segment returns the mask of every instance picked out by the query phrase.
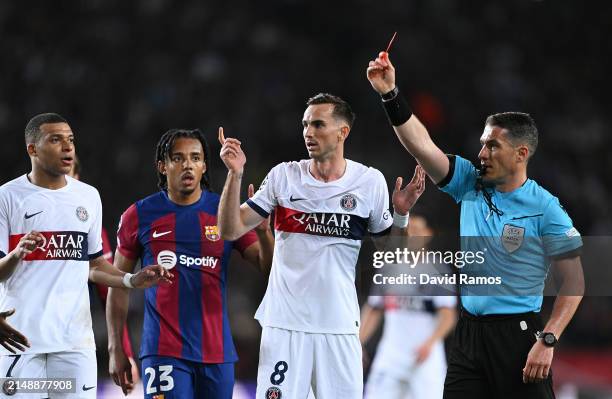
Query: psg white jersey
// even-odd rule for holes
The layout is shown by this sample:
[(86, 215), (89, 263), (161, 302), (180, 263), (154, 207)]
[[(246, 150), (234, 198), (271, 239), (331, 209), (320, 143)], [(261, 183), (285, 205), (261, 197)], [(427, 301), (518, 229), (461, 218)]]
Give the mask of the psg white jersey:
[(255, 316), (263, 326), (314, 333), (357, 334), (359, 329), (359, 309), (355, 286), (355, 268), (362, 240), (366, 232), (380, 233), (391, 227), (392, 219), (390, 214), (387, 184), (381, 172), (348, 159), (345, 172), (340, 179), (327, 183), (315, 179), (309, 171), (309, 159), (297, 162), (281, 163), (272, 169), (257, 192), (246, 204), (263, 216), (275, 211), (275, 244), (272, 268), (265, 296)]
[[(88, 294), (89, 259), (102, 255), (101, 228), (102, 211), (100, 197), (95, 188), (67, 176), (67, 185), (54, 191), (34, 185), (24, 175), (0, 186), (0, 255), (4, 256), (16, 247), (21, 237), (34, 230), (40, 232), (45, 238), (42, 244), (17, 265), (13, 274), (6, 280), (0, 283), (0, 310), (16, 309), (16, 313), (9, 319), (10, 324), (29, 339), (31, 346), (24, 353), (45, 353), (84, 349), (95, 349)], [(4, 348), (0, 348), (0, 354), (9, 354)]]

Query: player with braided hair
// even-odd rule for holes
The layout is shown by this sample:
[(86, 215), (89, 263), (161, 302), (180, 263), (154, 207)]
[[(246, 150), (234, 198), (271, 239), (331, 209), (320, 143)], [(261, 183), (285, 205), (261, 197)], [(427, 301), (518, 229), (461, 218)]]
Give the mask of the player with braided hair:
[[(235, 241), (222, 241), (217, 228), (217, 210), (220, 196), (211, 191), (209, 172), (209, 150), (207, 142), (200, 130), (172, 129), (165, 133), (158, 142), (155, 161), (160, 191), (134, 203), (122, 215), (118, 231), (115, 264), (120, 270), (133, 270), (138, 260), (144, 265), (159, 263), (174, 272), (173, 284), (145, 291), (145, 312), (140, 354), (145, 397), (184, 398), (231, 398), (234, 384), (234, 362), (238, 361), (229, 327), (226, 296), (227, 270), (232, 249), (238, 249), (245, 259), (265, 271), (270, 268), (274, 243), (268, 220)], [(129, 362), (122, 347), (121, 332), (126, 320), (129, 300), (126, 289), (109, 291), (107, 310), (110, 360), (109, 371), (115, 382), (126, 394), (133, 385)]]

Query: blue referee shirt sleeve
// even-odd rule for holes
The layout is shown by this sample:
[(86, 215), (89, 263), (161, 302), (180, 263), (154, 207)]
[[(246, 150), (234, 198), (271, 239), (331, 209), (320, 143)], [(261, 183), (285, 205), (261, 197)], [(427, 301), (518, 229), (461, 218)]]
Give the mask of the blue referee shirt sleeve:
[(439, 189), (451, 196), (457, 203), (461, 202), (465, 194), (475, 189), (477, 174), (476, 168), (467, 160), (459, 156), (453, 155), (449, 155), (449, 159), (451, 163), (451, 167), (449, 169), (449, 175), (452, 173), (452, 176), (448, 176), (439, 184)]
[(580, 234), (573, 224), (571, 219), (557, 198), (553, 198), (549, 203), (544, 212), (541, 227), (541, 234), (546, 255), (550, 257), (555, 257), (575, 250), (582, 247), (582, 240)]

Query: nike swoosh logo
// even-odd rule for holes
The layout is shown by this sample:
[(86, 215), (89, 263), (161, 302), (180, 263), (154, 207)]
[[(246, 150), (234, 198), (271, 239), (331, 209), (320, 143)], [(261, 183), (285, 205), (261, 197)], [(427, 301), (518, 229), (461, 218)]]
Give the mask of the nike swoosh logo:
[(293, 197), (291, 194), (290, 201), (291, 202), (299, 201), (303, 200), (306, 200), (306, 198), (293, 198)]
[(27, 219), (28, 219), (41, 213), (45, 211), (41, 211), (31, 214), (28, 215), (27, 211), (24, 216), (26, 220)]
[(83, 391), (87, 391), (92, 389), (96, 387), (94, 386), (88, 387), (84, 385), (83, 385), (82, 389)]
[(163, 236), (164, 236), (171, 233), (173, 231), (160, 232), (162, 233), (157, 233), (157, 231), (154, 231), (153, 235), (152, 236), (153, 238), (157, 238)]

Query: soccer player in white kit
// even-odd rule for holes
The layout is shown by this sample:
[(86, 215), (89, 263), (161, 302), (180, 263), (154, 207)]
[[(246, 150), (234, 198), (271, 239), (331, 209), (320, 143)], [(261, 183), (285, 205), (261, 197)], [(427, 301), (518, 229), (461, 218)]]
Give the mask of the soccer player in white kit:
[[(151, 286), (162, 280), (168, 281), (169, 273), (159, 265), (148, 267), (136, 274), (122, 273), (102, 257), (101, 229), (102, 215), (100, 196), (95, 188), (66, 175), (71, 171), (75, 155), (74, 136), (66, 120), (58, 114), (49, 113), (38, 115), (31, 119), (25, 130), (26, 148), (31, 160), (32, 171), (0, 186), (0, 309), (18, 309), (11, 319), (11, 324), (26, 336), (31, 345), (20, 354), (14, 354), (0, 347), (0, 378), (45, 379), (52, 378), (75, 379), (74, 393), (56, 392), (27, 392), (20, 388), (10, 397), (47, 398), (92, 398), (96, 397), (97, 373), (94, 339), (89, 304), (87, 281), (118, 287), (143, 288)], [(0, 397), (5, 397), (8, 390), (0, 389)], [(69, 388), (67, 381), (56, 388)]]
[(255, 316), (263, 327), (260, 351), (256, 397), (268, 399), (305, 399), (312, 388), (316, 399), (358, 399), (363, 393), (362, 353), (359, 338), (359, 309), (355, 286), (355, 267), (362, 240), (367, 231), (372, 235), (390, 233), (400, 235), (400, 228), (407, 229), (407, 212), (425, 188), (423, 171), (417, 171), (411, 183), (401, 190), (401, 178), (396, 183), (396, 194), (405, 208), (403, 216), (390, 214), (387, 184), (382, 174), (377, 170), (344, 158), (344, 145), (354, 120), (354, 113), (345, 101), (329, 94), (319, 94), (308, 100), (303, 119), (303, 136), (310, 159), (279, 164), (271, 170), (254, 196), (240, 206), (240, 184), (246, 159), (238, 140), (231, 138), (225, 139), (220, 128), (221, 157), (229, 171), (221, 198), (218, 219), (222, 239), (235, 240), (258, 224), (274, 210), (275, 214), (275, 245), (272, 268), (265, 296)]
[[(425, 287), (417, 287), (410, 297), (400, 288), (396, 294), (393, 290), (384, 290), (376, 295), (371, 295), (362, 310), (362, 327), (360, 333), (360, 341), (365, 345), (379, 326), (384, 313), (384, 328), (368, 378), (365, 389), (365, 398), (369, 399), (383, 397), (387, 399), (416, 399), (423, 398), (438, 399), (442, 398), (447, 366), (443, 343), (444, 339), (452, 330), (456, 321), (456, 296), (442, 295), (438, 292), (433, 296), (428, 296)], [(411, 212), (409, 227), (410, 249), (417, 250), (427, 247), (433, 233), (424, 217)], [(407, 268), (418, 273), (438, 273), (442, 265), (436, 265), (419, 263), (413, 268), (407, 265), (386, 265), (396, 267), (398, 272), (403, 272)]]

